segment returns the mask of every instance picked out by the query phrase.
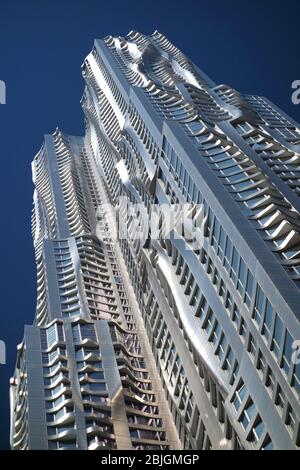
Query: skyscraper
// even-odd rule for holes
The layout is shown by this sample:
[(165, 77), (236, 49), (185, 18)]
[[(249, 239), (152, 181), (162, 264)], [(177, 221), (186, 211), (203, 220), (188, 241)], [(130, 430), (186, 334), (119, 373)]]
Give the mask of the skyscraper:
[[(44, 145), (33, 162), (33, 172), (36, 189), (34, 198), (33, 233), (37, 264), (37, 305), (35, 325), (26, 327), (24, 341), (19, 347), (16, 372), (11, 385), (12, 403), (12, 448), (85, 448), (296, 449), (300, 446), (300, 360), (298, 351), (300, 338), (300, 182), (300, 126), (264, 97), (242, 94), (225, 85), (218, 86), (161, 34), (157, 31), (148, 37), (133, 31), (124, 38), (110, 36), (97, 41), (82, 67), (86, 87), (82, 100), (86, 131), (85, 138), (68, 137), (57, 130), (53, 136), (46, 136)], [(180, 207), (190, 202), (190, 219), (196, 227), (192, 234), (176, 225), (166, 229), (166, 221), (157, 207)], [(118, 209), (118, 237), (111, 236), (113, 208)], [(144, 222), (155, 216), (158, 221), (156, 232)], [(122, 203), (124, 199), (138, 209), (133, 213)]]
[(106, 195), (98, 180), (93, 157), (81, 138), (63, 135), (58, 129), (54, 134), (45, 136), (44, 145), (33, 161), (33, 178), (35, 185), (32, 225), (37, 267), (37, 305), (34, 325), (25, 327), (24, 341), (19, 345), (15, 376), (11, 381), (12, 424), (11, 431), (11, 444), (13, 449), (157, 449), (177, 448), (180, 444), (165, 400), (147, 341), (133, 293), (128, 287), (127, 275), (111, 238), (104, 207)]

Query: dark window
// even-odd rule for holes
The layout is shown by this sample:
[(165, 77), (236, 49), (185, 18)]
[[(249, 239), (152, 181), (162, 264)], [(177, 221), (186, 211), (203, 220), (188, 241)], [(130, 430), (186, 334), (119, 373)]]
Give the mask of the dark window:
[(252, 418), (256, 411), (256, 408), (252, 400), (250, 399), (247, 405), (243, 411), (241, 415), (241, 423), (244, 429), (246, 430)]
[(201, 295), (200, 289), (198, 285), (199, 284), (196, 284), (192, 297), (190, 301), (190, 304), (193, 306), (197, 306), (200, 299), (200, 295)]
[(235, 305), (237, 304), (234, 304), (233, 311), (232, 321), (235, 323), (237, 329), (239, 327), (240, 319), (241, 317), (240, 312), (237, 306)]
[(253, 355), (254, 356), (255, 356), (257, 347), (256, 342), (253, 337), (251, 333), (249, 336), (249, 344), (248, 349), (249, 353)]
[(224, 265), (227, 272), (229, 272), (230, 263), (231, 255), (231, 247), (232, 245), (230, 240), (227, 236), (226, 242), (225, 255), (225, 260)]
[(296, 424), (295, 412), (294, 411), (290, 405), (288, 405), (288, 409), (287, 414), (286, 424), (290, 426), (292, 430), (295, 430)]
[(237, 376), (237, 375), (239, 371), (239, 365), (238, 361), (235, 361), (235, 362), (232, 374), (230, 381), (231, 386), (235, 381)]
[(267, 339), (267, 341), (270, 337), (271, 330), (273, 317), (273, 307), (269, 301), (267, 299), (266, 306), (265, 315), (264, 320), (262, 333)]
[(235, 284), (238, 268), (238, 255), (237, 250), (233, 247), (232, 255), (232, 259), (230, 271), (230, 277)]
[(223, 280), (221, 279), (220, 285), (219, 294), (222, 298), (225, 298), (225, 285)]
[(260, 350), (258, 354), (257, 368), (262, 371), (263, 375), (265, 370), (266, 365), (266, 361), (264, 356), (262, 352)]
[(216, 321), (211, 335), (210, 340), (213, 344), (217, 344), (215, 343), (217, 342), (221, 332), (221, 328), (219, 322)]
[(277, 358), (279, 355), (280, 349), (280, 345), (283, 332), (283, 323), (277, 313), (276, 315), (274, 332), (272, 341), (271, 348), (276, 356)]
[(269, 386), (273, 392), (275, 385), (275, 379), (274, 374), (270, 368), (269, 366), (268, 369), (266, 380), (266, 384), (268, 388)]
[(229, 347), (228, 351), (226, 355), (224, 366), (225, 371), (226, 370), (230, 370), (232, 366), (234, 358), (234, 355), (230, 347)]
[(254, 311), (254, 315), (253, 317), (256, 323), (259, 325), (263, 312), (264, 305), (265, 299), (264, 293), (263, 293), (262, 289), (258, 286), (255, 304)]
[(293, 348), (292, 350), (293, 339), (288, 331), (286, 331), (286, 335), (285, 340), (283, 353), (282, 366), (286, 374), (288, 375), (290, 367)]
[(225, 305), (228, 310), (230, 311), (232, 307), (232, 298), (230, 293), (228, 292), (227, 291), (226, 301)]
[(283, 410), (285, 405), (285, 396), (280, 386), (278, 385), (276, 397), (275, 403)]
[(242, 295), (244, 290), (245, 284), (246, 271), (246, 267), (245, 263), (241, 257), (240, 262), (238, 278), (238, 283), (237, 287), (240, 294)]
[(222, 227), (220, 226), (219, 240), (217, 252), (218, 257), (222, 260), (223, 258), (225, 242), (225, 233)]
[(248, 270), (247, 282), (246, 285), (245, 302), (249, 309), (251, 302), (252, 298), (254, 281), (252, 273)]
[(300, 398), (300, 362), (298, 362), (295, 366), (295, 368), (292, 379), (292, 386), (295, 388), (298, 395)]
[(247, 325), (244, 319), (242, 317), (241, 319), (240, 332), (241, 336), (245, 339), (247, 332)]
[(219, 231), (220, 225), (217, 219), (215, 217), (213, 230), (212, 237), (212, 244), (214, 247), (216, 251), (218, 243)]
[(241, 408), (240, 407), (248, 392), (246, 387), (244, 383), (242, 382), (239, 387), (236, 391), (234, 395), (233, 405), (236, 411), (237, 411)]
[(217, 354), (220, 360), (222, 360), (224, 356), (227, 345), (227, 340), (223, 333), (222, 336), (222, 337), (219, 345)]
[(218, 271), (219, 270), (215, 269), (213, 280), (213, 283), (217, 285), (218, 285), (220, 280), (220, 276)]
[(272, 441), (268, 435), (267, 435), (264, 441), (264, 443), (262, 447), (261, 446), (261, 450), (271, 450), (273, 449), (273, 445)]
[(253, 437), (254, 441), (259, 442), (260, 439), (264, 431), (265, 426), (260, 417), (259, 417), (256, 422), (256, 423), (253, 428)]

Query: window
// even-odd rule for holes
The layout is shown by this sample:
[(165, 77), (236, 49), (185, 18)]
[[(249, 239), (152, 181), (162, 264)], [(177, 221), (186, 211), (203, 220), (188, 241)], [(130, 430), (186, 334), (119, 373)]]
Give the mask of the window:
[(278, 314), (276, 314), (275, 321), (275, 325), (273, 337), (271, 346), (271, 350), (273, 351), (277, 358), (278, 358), (280, 350), (281, 338), (282, 338), (283, 330), (283, 324)]
[(239, 365), (238, 361), (235, 361), (235, 362), (231, 378), (230, 379), (230, 385), (231, 385), (235, 382), (237, 375), (239, 371)]
[(97, 392), (106, 391), (106, 384), (104, 382), (102, 382), (97, 383), (89, 383), (85, 384), (85, 387), (89, 389), (92, 392)]
[(48, 347), (51, 347), (57, 340), (57, 335), (56, 326), (55, 324), (46, 329), (47, 343)]
[(262, 332), (262, 335), (266, 337), (267, 340), (269, 340), (271, 331), (273, 316), (273, 307), (269, 301), (268, 299), (266, 302), (266, 305), (265, 314)]
[(282, 366), (286, 374), (288, 375), (290, 367), (292, 354), (293, 351), (292, 348), (293, 339), (287, 329), (286, 331), (286, 335), (284, 345), (283, 355), (282, 362)]
[(218, 271), (216, 268), (214, 274), (213, 279), (213, 283), (217, 285), (218, 286), (220, 280), (220, 276)]
[(227, 272), (229, 272), (230, 263), (231, 255), (231, 247), (232, 245), (230, 240), (227, 236), (226, 242), (225, 255), (224, 265)]
[[(75, 356), (76, 360), (82, 361), (83, 360), (85, 356), (85, 352), (84, 349), (78, 349), (77, 351), (76, 349)], [(73, 332), (73, 336), (74, 338), (74, 334)], [(74, 340), (75, 342), (75, 337)]]
[(191, 419), (194, 406), (194, 400), (193, 395), (191, 392), (187, 406), (186, 412), (185, 419), (186, 422), (190, 422)]
[(247, 324), (244, 319), (245, 318), (241, 318), (240, 330), (240, 334), (245, 340), (247, 333)]
[(188, 397), (190, 390), (188, 383), (186, 382), (183, 388), (181, 401), (180, 405), (181, 409), (183, 409), (185, 408)]
[(232, 259), (230, 271), (230, 277), (232, 280), (235, 285), (237, 275), (238, 265), (238, 255), (237, 250), (233, 247), (232, 255)]
[(237, 306), (235, 305), (237, 304), (234, 304), (232, 320), (235, 324), (236, 328), (238, 328), (240, 323), (240, 319), (241, 317), (240, 312)]
[[(66, 442), (67, 441), (61, 442), (55, 440), (53, 441), (48, 441), (48, 446), (50, 450), (57, 449), (77, 449), (76, 441), (72, 441)], [(55, 428), (58, 429), (60, 428)]]
[(218, 349), (217, 354), (220, 360), (222, 360), (224, 356), (227, 345), (227, 340), (224, 334), (222, 334), (221, 340)]
[(253, 291), (254, 279), (252, 273), (248, 270), (247, 282), (246, 283), (245, 302), (249, 309), (251, 303)]
[(224, 300), (225, 296), (225, 285), (223, 280), (221, 279), (219, 291), (219, 294)]
[(240, 262), (238, 277), (238, 282), (237, 287), (240, 294), (241, 295), (243, 294), (245, 283), (246, 271), (246, 267), (245, 263), (241, 257)]
[(176, 274), (179, 275), (181, 274), (184, 263), (183, 257), (180, 255), (179, 254), (179, 259), (176, 271)]
[(187, 280), (187, 278), (189, 274), (189, 269), (187, 265), (185, 265), (184, 271), (182, 276), (180, 280), (180, 284), (181, 284), (185, 285)]
[(180, 370), (178, 378), (178, 386), (181, 387), (184, 385), (185, 377), (185, 372), (182, 366), (180, 369)]
[(292, 378), (292, 385), (295, 389), (299, 397), (300, 397), (300, 361), (299, 363), (295, 365), (295, 369)]
[(173, 168), (174, 170), (176, 166), (177, 156), (175, 153), (173, 149), (171, 151), (171, 156), (170, 163)]
[(174, 344), (172, 344), (172, 347), (171, 345), (168, 361), (168, 369), (170, 365), (173, 364), (174, 358), (176, 353), (176, 349)]
[(260, 439), (264, 431), (265, 426), (260, 417), (259, 417), (256, 423), (253, 428), (252, 433), (254, 441), (259, 442)]
[(62, 326), (60, 325), (54, 324), (49, 327), (45, 329), (41, 330), (41, 343), (42, 349), (46, 349), (50, 348), (59, 340), (63, 341), (64, 340)]
[(173, 387), (175, 384), (175, 380), (177, 376), (178, 371), (180, 366), (180, 361), (178, 355), (176, 355), (176, 359), (175, 359), (172, 371), (170, 378), (170, 381)]
[(253, 355), (255, 357), (257, 347), (256, 342), (253, 337), (251, 333), (249, 336), (249, 342), (248, 349), (249, 353)]
[(209, 308), (209, 307), (208, 303), (207, 303), (205, 298), (203, 296), (200, 306), (201, 307), (197, 309), (197, 311), (196, 315), (200, 318), (204, 315), (205, 316)]
[(236, 391), (234, 395), (233, 405), (236, 411), (238, 411), (240, 408), (242, 403), (247, 395), (248, 392), (246, 387), (244, 383), (242, 382), (239, 387)]
[(264, 357), (262, 352), (260, 351), (259, 350), (257, 364), (257, 368), (259, 371), (260, 369), (263, 375), (265, 370), (266, 364), (266, 362), (265, 357)]
[(230, 293), (228, 291), (227, 293), (225, 307), (230, 311), (231, 311), (232, 305), (232, 298)]
[(84, 340), (85, 339), (91, 339), (96, 342), (96, 337), (94, 327), (94, 325), (90, 324), (77, 324), (72, 327), (72, 329), (74, 342), (80, 342)]
[(269, 387), (273, 391), (275, 387), (275, 379), (274, 374), (270, 368), (269, 366), (268, 369), (266, 380), (266, 386)]
[(200, 300), (200, 296), (201, 294), (200, 289), (197, 283), (195, 287), (190, 301), (190, 305), (195, 306), (197, 306)]
[(244, 409), (241, 415), (241, 418), (240, 418), (242, 426), (243, 426), (244, 430), (246, 430), (252, 418), (256, 412), (256, 408), (252, 400), (250, 399), (248, 403)]
[[(49, 409), (57, 407), (65, 401), (65, 398), (62, 394), (61, 396), (54, 400), (55, 401), (46, 402), (46, 407), (49, 411)], [(61, 389), (60, 385), (55, 388)]]
[(201, 251), (201, 260), (200, 260), (202, 264), (206, 265), (207, 259), (207, 254), (205, 250), (203, 248)]
[(234, 357), (234, 355), (230, 347), (227, 352), (224, 365), (224, 369), (229, 371), (231, 368), (233, 363)]
[(189, 296), (192, 291), (193, 287), (195, 283), (195, 280), (193, 275), (191, 274), (187, 285), (185, 290), (185, 294)]
[(212, 310), (210, 310), (206, 320), (205, 323), (204, 328), (207, 333), (210, 331), (212, 323), (213, 315)]
[[(104, 373), (101, 371), (96, 371), (94, 372), (90, 372), (88, 375), (88, 377), (94, 380), (103, 380), (104, 378)], [(94, 364), (93, 365), (94, 367)]]
[(219, 337), (221, 332), (221, 328), (218, 322), (219, 321), (216, 321), (210, 338), (210, 341), (215, 345)]
[(211, 259), (209, 257), (207, 268), (207, 273), (210, 274), (212, 273), (213, 268), (213, 264)]
[(286, 424), (290, 426), (290, 428), (294, 431), (296, 427), (296, 422), (295, 413), (291, 406), (289, 405), (288, 404), (287, 416), (286, 420)]
[(217, 250), (219, 234), (219, 231), (220, 225), (217, 219), (215, 218), (213, 231), (212, 234), (212, 244), (215, 250)]
[(159, 349), (162, 345), (163, 346), (162, 351), (161, 358), (164, 362), (166, 360), (167, 354), (169, 351), (170, 346), (171, 342), (171, 337), (169, 333), (168, 333), (164, 344), (164, 339), (167, 332), (166, 326), (164, 326), (163, 331), (163, 333), (161, 337)]
[(268, 435), (267, 435), (264, 441), (264, 443), (261, 448), (261, 450), (271, 450), (273, 449), (273, 445), (272, 441)]
[(223, 258), (224, 251), (225, 239), (225, 233), (222, 227), (220, 225), (219, 241), (218, 245), (217, 254), (221, 261)]
[(285, 404), (285, 399), (286, 401), (285, 395), (281, 387), (278, 384), (277, 390), (275, 402), (277, 406), (279, 406), (283, 411)]
[(259, 325), (263, 312), (264, 305), (265, 299), (264, 293), (263, 292), (259, 285), (258, 287), (254, 309), (254, 313), (253, 317), (256, 323)]

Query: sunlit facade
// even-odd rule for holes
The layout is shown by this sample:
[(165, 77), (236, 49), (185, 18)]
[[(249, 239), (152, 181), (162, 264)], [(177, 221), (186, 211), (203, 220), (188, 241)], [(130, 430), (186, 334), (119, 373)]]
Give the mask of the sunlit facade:
[[(46, 448), (227, 449), (298, 449), (300, 445), (300, 361), (297, 355), (297, 343), (300, 339), (300, 178), (300, 126), (265, 98), (242, 94), (225, 85), (218, 86), (160, 33), (156, 31), (149, 37), (133, 31), (126, 38), (109, 36), (95, 41), (93, 49), (81, 67), (86, 86), (82, 101), (86, 132), (85, 138), (65, 136), (58, 129), (53, 136), (46, 136), (44, 145), (33, 162), (33, 172), (36, 189), (34, 198), (33, 233), (37, 264), (37, 307), (35, 324), (25, 329), (24, 342), (19, 346), (16, 372), (12, 382), (12, 448)], [(136, 220), (120, 204), (120, 197), (141, 206), (150, 220), (157, 204), (169, 205), (191, 203), (201, 208), (201, 246), (195, 246), (175, 227), (169, 237), (165, 237), (163, 219), (159, 223), (159, 236), (154, 237), (151, 229), (142, 237), (134, 237)], [(120, 212), (119, 226), (126, 229), (127, 237), (111, 238), (108, 214), (102, 203), (109, 203)], [(64, 391), (57, 406), (53, 393), (52, 374), (59, 377)], [(30, 374), (39, 383), (38, 392), (30, 392)], [(97, 407), (91, 397), (90, 383), (100, 398)], [(121, 406), (114, 407), (114, 392), (117, 386)], [(43, 433), (37, 433), (36, 420), (43, 422)], [(81, 408), (74, 409), (74, 392)], [(196, 209), (191, 216), (200, 217)]]

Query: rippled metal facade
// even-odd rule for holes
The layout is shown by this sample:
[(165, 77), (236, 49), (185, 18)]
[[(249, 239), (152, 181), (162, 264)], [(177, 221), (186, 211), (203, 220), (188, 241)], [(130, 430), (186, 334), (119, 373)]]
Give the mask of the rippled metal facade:
[[(36, 189), (34, 198), (33, 231), (38, 277), (38, 295), (35, 327), (27, 327), (24, 341), (19, 349), (16, 374), (12, 382), (12, 448), (28, 448), (35, 434), (34, 421), (24, 417), (32, 408), (29, 401), (48, 403), (42, 368), (39, 375), (41, 395), (37, 399), (29, 389), (26, 353), (32, 340), (43, 345), (42, 333), (53, 325), (69, 353), (57, 356), (62, 369), (68, 371), (72, 392), (80, 393), (81, 410), (72, 411), (72, 399), (66, 392), (65, 417), (78, 430), (68, 442), (80, 448), (136, 448), (235, 449), (298, 449), (300, 444), (300, 365), (296, 354), (300, 333), (300, 199), (300, 126), (265, 98), (241, 94), (226, 85), (217, 86), (164, 36), (156, 31), (149, 37), (133, 31), (124, 38), (110, 36), (97, 41), (82, 67), (86, 87), (82, 100), (86, 131), (84, 139), (66, 136), (59, 131), (46, 137), (44, 146), (34, 160), (33, 172)], [(202, 248), (189, 246), (180, 232), (166, 240), (161, 222), (161, 236), (154, 238), (150, 231), (144, 239), (131, 237), (135, 221), (120, 207), (121, 223), (130, 235), (115, 242), (110, 239), (107, 215), (99, 208), (104, 200), (118, 208), (120, 195), (143, 206), (150, 219), (156, 203), (169, 205), (189, 202), (202, 205)], [(88, 364), (84, 377), (74, 367), (72, 352), (82, 346), (81, 326), (96, 333), (94, 338), (84, 338), (98, 350), (94, 362), (101, 361), (103, 331), (110, 331), (105, 337), (114, 356), (113, 376), (122, 391), (122, 430), (113, 429), (115, 414), (109, 383), (100, 395), (105, 397), (106, 420), (99, 426), (86, 416), (82, 383), (92, 382), (88, 372), (104, 372)], [(52, 423), (45, 426), (44, 442), (59, 447), (66, 440)], [(141, 374), (135, 360), (142, 361), (140, 342), (153, 364), (150, 381), (147, 366)], [(133, 409), (137, 399), (141, 408), (134, 416), (143, 416), (138, 427), (128, 411), (128, 399)], [(91, 278), (98, 285), (105, 283), (108, 294), (91, 290)], [(40, 408), (41, 419), (49, 412)], [(139, 359), (131, 357), (133, 350)]]
[(85, 146), (84, 139), (63, 135), (58, 129), (53, 136), (46, 136), (43, 147), (34, 159), (32, 167), (35, 186), (32, 228), (37, 265), (37, 305), (34, 325), (25, 327), (24, 340), (19, 347), (15, 374), (11, 381), (11, 449), (162, 449), (177, 448), (180, 444), (160, 384), (140, 317), (133, 293), (128, 292), (129, 281), (121, 258), (116, 255), (115, 243), (111, 238), (103, 201), (107, 197), (98, 177), (93, 155)]

